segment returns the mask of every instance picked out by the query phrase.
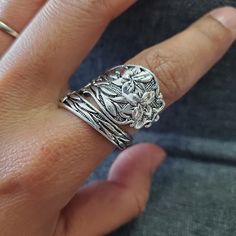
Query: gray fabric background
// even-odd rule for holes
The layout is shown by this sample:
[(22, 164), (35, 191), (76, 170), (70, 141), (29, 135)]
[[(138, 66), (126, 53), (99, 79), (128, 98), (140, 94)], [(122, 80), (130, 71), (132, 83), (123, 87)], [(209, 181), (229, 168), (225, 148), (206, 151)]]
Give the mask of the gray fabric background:
[[(153, 181), (153, 186), (149, 202), (145, 213), (137, 219), (110, 235), (117, 236), (230, 236), (236, 235), (236, 105), (236, 46), (233, 46), (221, 62), (216, 66), (182, 99), (162, 114), (160, 122), (152, 128), (141, 132), (136, 138), (137, 142), (151, 142), (158, 143), (165, 147), (169, 154), (167, 161), (156, 175)], [(80, 87), (108, 68), (122, 63), (143, 49), (167, 38), (182, 30), (207, 11), (215, 7), (223, 5), (236, 5), (236, 0), (142, 0), (123, 15), (110, 26), (96, 47), (72, 78), (72, 87), (76, 88)], [(90, 180), (101, 178), (105, 178), (108, 169), (117, 153), (115, 151), (92, 175)]]

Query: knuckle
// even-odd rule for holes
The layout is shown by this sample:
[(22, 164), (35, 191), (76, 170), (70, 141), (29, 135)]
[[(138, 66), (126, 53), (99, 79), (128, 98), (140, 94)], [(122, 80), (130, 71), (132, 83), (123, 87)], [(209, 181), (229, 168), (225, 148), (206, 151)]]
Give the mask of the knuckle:
[(27, 193), (28, 196), (37, 196), (39, 191), (39, 189), (34, 186), (38, 185), (36, 180), (35, 182), (34, 174), (26, 168), (21, 168), (20, 170), (16, 170), (15, 172), (12, 170), (7, 173), (6, 174), (1, 180), (0, 187), (0, 195), (10, 196), (18, 194), (23, 194)]
[(229, 41), (233, 40), (232, 39), (232, 33), (217, 21), (210, 16), (206, 16), (208, 17), (205, 17), (201, 20), (193, 24), (190, 28), (190, 30), (192, 30), (205, 39), (206, 42), (211, 51), (216, 53), (217, 56), (220, 52), (221, 52), (223, 47), (224, 49), (226, 48), (221, 46), (223, 45), (227, 45)]
[(139, 215), (145, 211), (147, 200), (149, 196), (149, 195), (148, 191), (142, 190), (143, 191), (138, 194), (138, 195), (133, 192), (132, 193), (131, 189), (129, 195), (130, 193), (131, 198), (130, 198), (133, 203), (133, 204), (135, 215)]
[(196, 26), (192, 28), (197, 32), (197, 34), (201, 35), (201, 37), (203, 37), (206, 42), (208, 42), (209, 47), (211, 48), (214, 53), (215, 50), (217, 54), (217, 52), (218, 46), (216, 45), (220, 45), (222, 41), (222, 37), (218, 34), (216, 34), (205, 29), (201, 27)]
[(21, 192), (21, 186), (20, 182), (19, 177), (18, 175), (13, 174), (9, 176), (5, 176), (5, 177), (1, 179), (0, 188), (0, 196), (5, 196), (12, 195), (16, 193)]
[(2, 146), (2, 153), (0, 154), (0, 158), (5, 161), (3, 166), (1, 166), (0, 173), (1, 177), (0, 182), (0, 195), (10, 195), (23, 192), (24, 187), (22, 183), (23, 176), (26, 174), (25, 161), (25, 156), (27, 155), (23, 149), (17, 150), (16, 146), (17, 147), (18, 143), (15, 143), (15, 147), (10, 144), (9, 144), (7, 149)]
[(41, 181), (42, 175), (38, 173), (40, 171), (32, 166), (27, 166), (29, 167), (24, 167), (20, 169), (15, 171), (15, 173), (12, 169), (11, 172), (6, 174), (6, 176), (1, 180), (0, 187), (0, 195), (9, 195), (22, 194), (26, 194), (29, 196), (34, 197), (39, 197), (42, 189), (41, 190), (40, 184), (41, 186)]
[(115, 196), (119, 198), (118, 202), (125, 202), (126, 206), (127, 204), (128, 206), (132, 213), (131, 213), (133, 217), (137, 216), (144, 212), (149, 195), (149, 193), (148, 189), (144, 188), (138, 192), (136, 192), (133, 190), (122, 184), (116, 182), (115, 185), (118, 193)]
[(188, 76), (188, 71), (184, 65), (186, 64), (182, 56), (177, 54), (176, 52), (164, 50), (159, 48), (152, 50), (144, 51), (144, 58), (146, 66), (156, 75), (159, 81), (162, 93), (167, 103), (172, 103), (178, 99), (183, 93), (183, 89), (181, 85), (184, 77)]
[[(70, 12), (70, 16), (74, 15), (75, 17), (79, 16), (79, 20), (83, 19), (85, 22), (90, 21), (91, 18), (94, 22), (94, 17), (96, 17), (96, 22), (98, 23), (105, 20), (110, 20), (110, 18), (113, 18), (113, 14), (115, 6), (114, 7), (114, 2), (109, 0), (81, 0), (77, 1), (73, 0), (68, 3), (64, 3), (62, 2), (53, 4), (58, 8), (58, 10), (62, 7), (70, 10), (67, 11)], [(77, 9), (78, 11), (72, 11), (75, 13), (73, 15), (71, 9)], [(81, 17), (82, 14), (85, 17)], [(79, 10), (80, 15), (78, 12)]]
[[(44, 194), (47, 190), (53, 183), (55, 173), (54, 168), (54, 163), (56, 166), (58, 152), (54, 149), (48, 146), (42, 145), (36, 145), (31, 142), (29, 142), (20, 148), (25, 150), (24, 151), (15, 153), (6, 153), (7, 158), (12, 160), (15, 163), (8, 163), (1, 175), (4, 175), (4, 177), (0, 182), (0, 194), (6, 194), (10, 195), (16, 193), (26, 194), (31, 198), (38, 198)], [(31, 146), (34, 146), (34, 149), (32, 150)]]

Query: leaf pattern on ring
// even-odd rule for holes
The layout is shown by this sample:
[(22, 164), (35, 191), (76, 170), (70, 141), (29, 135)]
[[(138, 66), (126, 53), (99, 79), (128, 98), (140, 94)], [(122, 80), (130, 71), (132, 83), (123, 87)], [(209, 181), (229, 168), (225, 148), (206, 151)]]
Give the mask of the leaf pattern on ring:
[(158, 119), (158, 115), (161, 110), (163, 110), (164, 104), (163, 99), (159, 91), (159, 86), (157, 81), (155, 81), (155, 76), (147, 70), (145, 68), (133, 65), (122, 65), (109, 70), (102, 76), (100, 76), (100, 80), (90, 86), (94, 88), (93, 94), (96, 99), (103, 101), (101, 105), (106, 108), (107, 114), (113, 121), (120, 125), (127, 124), (138, 129), (144, 126), (149, 127), (154, 121)]

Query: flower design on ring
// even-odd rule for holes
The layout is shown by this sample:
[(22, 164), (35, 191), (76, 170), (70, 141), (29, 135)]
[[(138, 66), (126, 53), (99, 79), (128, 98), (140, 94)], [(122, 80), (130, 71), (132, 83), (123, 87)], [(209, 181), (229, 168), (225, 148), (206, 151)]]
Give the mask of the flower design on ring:
[(97, 90), (94, 87), (93, 91), (97, 91), (95, 96), (103, 100), (106, 110), (111, 118), (116, 121), (120, 124), (128, 124), (132, 127), (139, 129), (143, 127), (150, 127), (153, 122), (158, 120), (160, 111), (163, 107), (162, 98), (159, 93), (159, 89), (158, 85), (155, 81), (153, 74), (146, 70), (141, 67), (133, 66), (129, 66), (111, 70), (106, 74), (94, 83), (93, 86), (97, 88)]
[(135, 86), (132, 90), (127, 90), (127, 84), (124, 84), (122, 88), (122, 93), (123, 97), (125, 97), (128, 103), (124, 108), (123, 111), (124, 114), (128, 114), (132, 115), (132, 118), (134, 122), (134, 127), (138, 129), (139, 129), (145, 125), (146, 121), (145, 117), (150, 117), (152, 114), (152, 107), (149, 105), (154, 101), (155, 97), (155, 93), (154, 91), (146, 92), (143, 93), (136, 88), (135, 90)]

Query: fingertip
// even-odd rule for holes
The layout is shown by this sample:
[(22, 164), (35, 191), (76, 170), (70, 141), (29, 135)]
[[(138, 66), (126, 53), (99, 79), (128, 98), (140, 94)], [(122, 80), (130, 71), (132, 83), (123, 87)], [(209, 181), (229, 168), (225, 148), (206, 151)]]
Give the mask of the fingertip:
[(164, 160), (167, 155), (166, 151), (160, 146), (155, 144), (147, 143), (143, 143), (141, 144), (137, 144), (130, 147), (126, 150), (128, 152), (134, 154), (136, 154), (136, 158), (138, 158), (140, 156), (149, 156), (153, 158), (157, 158), (159, 160)]
[(144, 176), (152, 174), (159, 168), (165, 159), (166, 153), (163, 148), (157, 145), (146, 143), (134, 145), (128, 148), (122, 152), (120, 154), (116, 160), (113, 164), (109, 172), (108, 179), (120, 179), (120, 178), (124, 179), (139, 175), (139, 176), (144, 175)]
[(141, 155), (145, 155), (158, 156), (160, 158), (165, 158), (166, 154), (167, 155), (164, 149), (158, 145), (149, 143), (142, 143), (140, 144), (136, 144), (130, 147), (123, 151), (123, 153), (134, 153), (140, 156)]
[(152, 174), (159, 168), (164, 161), (167, 155), (166, 151), (160, 146), (155, 144), (145, 143), (141, 144), (138, 144), (134, 146), (133, 147), (135, 152), (140, 156), (146, 157), (150, 159), (150, 164), (149, 168)]
[(224, 6), (226, 7), (217, 8), (210, 12), (210, 15), (222, 25), (231, 32), (235, 39), (236, 35), (236, 8), (229, 6)]

